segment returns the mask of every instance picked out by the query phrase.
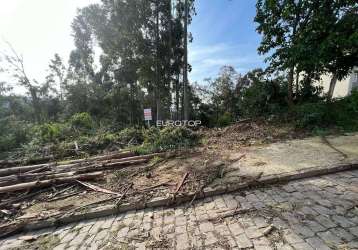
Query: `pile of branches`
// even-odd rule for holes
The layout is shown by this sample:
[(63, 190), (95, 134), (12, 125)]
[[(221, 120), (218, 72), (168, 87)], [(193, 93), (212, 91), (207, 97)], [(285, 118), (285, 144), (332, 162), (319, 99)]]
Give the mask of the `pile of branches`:
[(211, 129), (204, 132), (209, 146), (216, 145), (226, 148), (231, 148), (234, 146), (248, 146), (256, 144), (267, 143), (272, 143), (283, 140), (298, 138), (302, 138), (308, 135), (304, 131), (295, 129), (292, 124), (284, 123), (279, 124), (261, 119), (247, 119), (238, 121), (231, 125), (227, 127), (223, 128)]
[(116, 170), (124, 168), (128, 166), (145, 163), (155, 157), (165, 156), (165, 153), (157, 153), (146, 155), (135, 155), (135, 153), (127, 151), (84, 159), (74, 160), (70, 161), (65, 164), (59, 164), (55, 162), (43, 164), (4, 168), (0, 168), (0, 209), (17, 201), (17, 198), (12, 198), (14, 192), (26, 191), (27, 195), (31, 195), (31, 191), (35, 191), (36, 189), (54, 186), (59, 184), (70, 183), (78, 183), (78, 181), (90, 180), (94, 180), (103, 178), (105, 170)]
[[(52, 201), (82, 193), (75, 190), (76, 185), (84, 186), (95, 191), (110, 194), (115, 194), (114, 198), (119, 200), (124, 197), (128, 189), (119, 193), (102, 188), (84, 181), (97, 181), (103, 179), (105, 170), (119, 170), (130, 166), (141, 165), (148, 162), (155, 157), (171, 157), (174, 153), (156, 153), (144, 155), (137, 155), (133, 152), (129, 151), (122, 151), (114, 153), (83, 159), (69, 161), (65, 163), (60, 163), (54, 162), (42, 164), (11, 167), (0, 167), (0, 221), (3, 216), (3, 223), (0, 223), (0, 238), (4, 237), (17, 231), (22, 227), (22, 221), (29, 219), (25, 215), (18, 217), (21, 213), (22, 207), (27, 207), (28, 201), (32, 201), (37, 200), (43, 193), (49, 193), (46, 197), (46, 201)], [(96, 204), (102, 201), (90, 203), (90, 205)]]

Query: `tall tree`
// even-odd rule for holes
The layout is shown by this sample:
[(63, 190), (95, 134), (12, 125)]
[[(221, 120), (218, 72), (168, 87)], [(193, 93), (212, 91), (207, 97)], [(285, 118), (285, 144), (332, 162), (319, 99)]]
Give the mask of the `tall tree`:
[(335, 83), (347, 76), (350, 71), (357, 63), (357, 27), (358, 17), (357, 13), (358, 5), (355, 0), (324, 0), (320, 1), (298, 0), (259, 0), (257, 4), (257, 12), (255, 20), (258, 24), (257, 30), (263, 37), (259, 49), (259, 53), (264, 54), (272, 53), (267, 59), (270, 63), (270, 70), (288, 70), (288, 102), (291, 106), (293, 102), (293, 90), (294, 73), (305, 72), (306, 76), (315, 77), (325, 73), (331, 73), (332, 79), (328, 96), (330, 100), (333, 93)]
[(319, 76), (323, 74), (329, 74), (332, 76), (329, 90), (328, 91), (328, 100), (332, 98), (334, 90), (337, 80), (341, 80), (346, 77), (350, 73), (354, 66), (358, 66), (358, 2), (350, 0), (324, 0), (322, 1), (316, 1), (309, 6), (311, 15), (308, 22), (297, 41), (295, 49), (298, 52), (294, 55), (298, 63), (297, 67), (301, 71), (307, 72), (307, 74)]
[[(178, 92), (182, 89), (179, 85), (180, 76), (183, 71), (184, 25), (184, 4), (182, 0), (173, 1), (169, 0), (161, 1), (134, 0), (130, 1), (121, 0), (115, 1), (103, 0), (101, 4), (90, 5), (80, 10), (73, 24), (76, 48), (71, 54), (70, 67), (70, 74), (81, 76), (83, 82), (93, 82), (99, 85), (106, 85), (108, 96), (129, 94), (128, 98), (114, 98), (119, 105), (124, 106), (128, 104), (130, 112), (130, 122), (140, 122), (143, 105), (151, 105), (155, 118), (164, 119), (168, 117), (171, 111), (173, 92), (176, 97), (177, 111), (179, 107), (179, 96)], [(101, 68), (96, 71), (93, 63), (94, 53), (94, 44), (98, 45), (101, 50), (100, 60)], [(188, 23), (191, 19), (190, 13), (193, 13), (193, 0), (189, 0)], [(142, 89), (145, 89), (144, 100), (137, 99), (143, 95)], [(174, 8), (176, 15), (171, 15)], [(123, 103), (123, 100), (128, 100), (128, 103)]]
[(311, 15), (310, 9), (308, 7), (311, 1), (301, 0), (258, 0), (256, 7), (257, 9), (255, 20), (258, 24), (257, 30), (262, 36), (262, 40), (258, 50), (260, 54), (271, 54), (266, 59), (270, 64), (270, 71), (283, 70), (288, 70), (288, 81), (287, 100), (289, 105), (293, 106), (293, 91), (294, 73), (297, 62), (293, 56), (296, 52), (293, 49), (297, 43), (297, 39), (306, 25)]
[(66, 83), (66, 68), (60, 56), (56, 53), (54, 56), (54, 58), (50, 60), (49, 69), (49, 73), (47, 77), (47, 81), (54, 83), (57, 85), (59, 91), (60, 99), (63, 100)]

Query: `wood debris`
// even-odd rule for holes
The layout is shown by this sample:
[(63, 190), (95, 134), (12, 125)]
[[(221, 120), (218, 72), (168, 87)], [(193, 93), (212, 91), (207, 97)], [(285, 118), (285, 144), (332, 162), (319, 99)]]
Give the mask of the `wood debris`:
[(79, 183), (84, 186), (89, 188), (94, 191), (99, 192), (105, 193), (109, 194), (120, 195), (119, 193), (111, 191), (112, 190), (105, 189), (95, 185), (89, 183), (78, 181), (80, 180), (75, 180)]
[(273, 225), (269, 225), (268, 227), (264, 229), (263, 234), (265, 236), (269, 235), (275, 228)]
[(80, 180), (91, 180), (103, 177), (103, 172), (96, 172), (92, 173), (78, 175), (75, 175), (67, 177), (63, 177), (45, 180), (29, 182), (12, 185), (8, 186), (0, 187), (0, 193), (14, 192), (16, 191), (27, 190), (27, 189), (43, 187), (50, 186), (54, 184), (63, 183), (72, 183), (73, 181)]
[(177, 187), (174, 193), (174, 194), (178, 193), (181, 188), (183, 185), (185, 181), (189, 174), (187, 171), (183, 176), (180, 182), (179, 182)]
[[(120, 201), (124, 198), (123, 191), (113, 191), (88, 182), (91, 181), (103, 180), (105, 170), (119, 170), (130, 166), (143, 164), (148, 162), (155, 157), (161, 157), (166, 158), (175, 155), (170, 153), (156, 153), (136, 156), (134, 152), (119, 152), (111, 154), (64, 162), (53, 162), (41, 164), (23, 166), (5, 167), (0, 168), (0, 219), (4, 219), (4, 222), (20, 219), (24, 220), (33, 218), (27, 218), (28, 214), (21, 212), (21, 211), (39, 202), (52, 202), (66, 199), (77, 195), (86, 194), (83, 188), (78, 188), (82, 186), (92, 191), (116, 196), (113, 199)], [(59, 206), (51, 212), (60, 211), (63, 206)], [(124, 192), (125, 195), (132, 186), (131, 184)], [(106, 201), (95, 201), (95, 205)], [(158, 183), (161, 185), (167, 185), (167, 183)], [(149, 187), (153, 189), (159, 186), (158, 184), (154, 187)], [(22, 195), (17, 193), (22, 191)]]
[(216, 217), (208, 219), (209, 221), (216, 222), (224, 220), (226, 218), (228, 218), (233, 217), (237, 215), (249, 213), (254, 211), (257, 209), (238, 209), (238, 208), (233, 211), (229, 211), (225, 212), (222, 214)]

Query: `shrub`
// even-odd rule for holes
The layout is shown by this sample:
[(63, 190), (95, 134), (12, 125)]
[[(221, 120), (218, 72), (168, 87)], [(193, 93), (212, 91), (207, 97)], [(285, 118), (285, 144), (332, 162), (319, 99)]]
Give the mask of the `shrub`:
[(30, 125), (24, 122), (13, 119), (13, 117), (7, 117), (0, 120), (0, 151), (5, 152), (5, 151), (9, 151), (19, 147), (23, 144), (28, 142), (29, 140), (29, 131)]
[(140, 144), (144, 141), (143, 132), (141, 129), (133, 128), (125, 128), (118, 133), (118, 137), (117, 140), (122, 143), (125, 144), (127, 144), (131, 142), (133, 144)]
[(230, 125), (233, 121), (233, 118), (231, 113), (229, 112), (225, 112), (224, 114), (219, 117), (218, 122), (218, 126), (222, 127)]
[(197, 142), (198, 138), (197, 134), (195, 133), (191, 130), (187, 128), (183, 127), (166, 127), (160, 131), (160, 137), (155, 141), (154, 145), (161, 147), (164, 149), (176, 148), (183, 147), (188, 147), (193, 145)]
[(305, 128), (325, 128), (335, 126), (343, 130), (350, 131), (358, 130), (358, 91), (352, 91), (351, 95), (344, 98), (334, 100), (331, 102), (327, 102), (321, 101), (313, 103), (306, 103), (296, 106), (295, 111), (295, 120), (298, 127)]
[(77, 113), (72, 116), (69, 121), (72, 128), (80, 130), (89, 130), (93, 128), (94, 127), (94, 123), (89, 113), (84, 112), (82, 113)]
[(295, 111), (296, 121), (296, 125), (301, 128), (311, 128), (319, 126), (320, 127), (325, 127), (329, 124), (326, 123), (330, 121), (329, 120), (327, 110), (327, 104), (323, 102), (320, 102), (316, 103), (305, 103), (298, 106), (296, 106)]
[(144, 143), (149, 144), (154, 144), (156, 140), (160, 137), (160, 129), (156, 127), (151, 127), (148, 129), (144, 130), (143, 135)]
[(161, 130), (154, 128), (149, 129), (145, 135), (145, 143), (152, 145), (155, 149), (160, 151), (163, 150), (179, 148), (192, 146), (197, 143), (199, 138), (197, 134), (191, 130), (187, 128), (183, 127), (167, 127)]
[(46, 123), (44, 124), (35, 126), (33, 129), (34, 131), (35, 137), (44, 143), (49, 142), (54, 142), (58, 141), (63, 138), (62, 134), (63, 126), (62, 124), (56, 123)]
[(198, 143), (199, 138), (198, 134), (187, 128), (183, 127), (167, 127), (161, 130), (157, 128), (153, 127), (144, 131), (144, 142), (141, 146), (136, 148), (137, 153), (147, 153), (168, 150), (173, 149), (184, 148), (192, 146)]
[(285, 99), (286, 93), (286, 82), (281, 79), (277, 79), (274, 81), (258, 81), (254, 82), (251, 86), (243, 90), (240, 98), (239, 105), (240, 112), (243, 116), (252, 117), (256, 117), (265, 115), (269, 115), (279, 113), (286, 110), (287, 104)]
[(332, 105), (331, 109), (329, 111), (333, 116), (333, 113), (336, 121), (336, 125), (344, 130), (350, 131), (354, 131), (358, 130), (358, 90), (353, 90), (355, 91), (352, 91), (351, 95), (339, 100), (335, 101)]

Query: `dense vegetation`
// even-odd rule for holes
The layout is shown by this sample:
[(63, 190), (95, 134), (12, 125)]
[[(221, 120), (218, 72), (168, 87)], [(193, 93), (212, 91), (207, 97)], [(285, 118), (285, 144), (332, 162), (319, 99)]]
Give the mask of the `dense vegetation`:
[[(71, 53), (67, 63), (56, 54), (50, 62), (46, 79), (33, 80), (28, 78), (23, 59), (10, 44), (7, 52), (2, 53), (1, 72), (10, 76), (11, 80), (0, 83), (0, 157), (28, 157), (33, 158), (47, 156), (58, 158), (73, 155), (91, 154), (106, 149), (129, 147), (143, 153), (189, 146), (197, 142), (197, 136), (186, 128), (144, 129), (143, 108), (152, 108), (154, 120), (184, 119), (185, 104), (187, 100), (191, 119), (199, 119), (206, 127), (225, 126), (239, 119), (250, 117), (264, 117), (270, 120), (294, 123), (297, 127), (316, 131), (332, 127), (342, 130), (358, 130), (358, 91), (353, 91), (347, 98), (331, 99), (336, 81), (345, 78), (358, 63), (357, 3), (349, 0), (300, 1), (284, 0), (257, 0), (257, 31), (263, 36), (258, 52), (267, 55), (268, 69), (255, 69), (243, 75), (237, 73), (233, 67), (224, 65), (216, 79), (207, 79), (205, 86), (193, 83), (185, 91), (183, 78), (186, 71), (185, 56), (185, 20), (189, 23), (195, 14), (194, 0), (169, 1), (123, 0), (112, 1), (102, 0), (102, 4), (94, 4), (80, 9), (72, 24), (75, 48)], [(326, 94), (313, 82), (326, 72), (333, 75), (330, 90)], [(25, 96), (12, 91), (20, 85), (26, 90)], [(185, 4), (187, 2), (188, 18), (186, 19)]]

